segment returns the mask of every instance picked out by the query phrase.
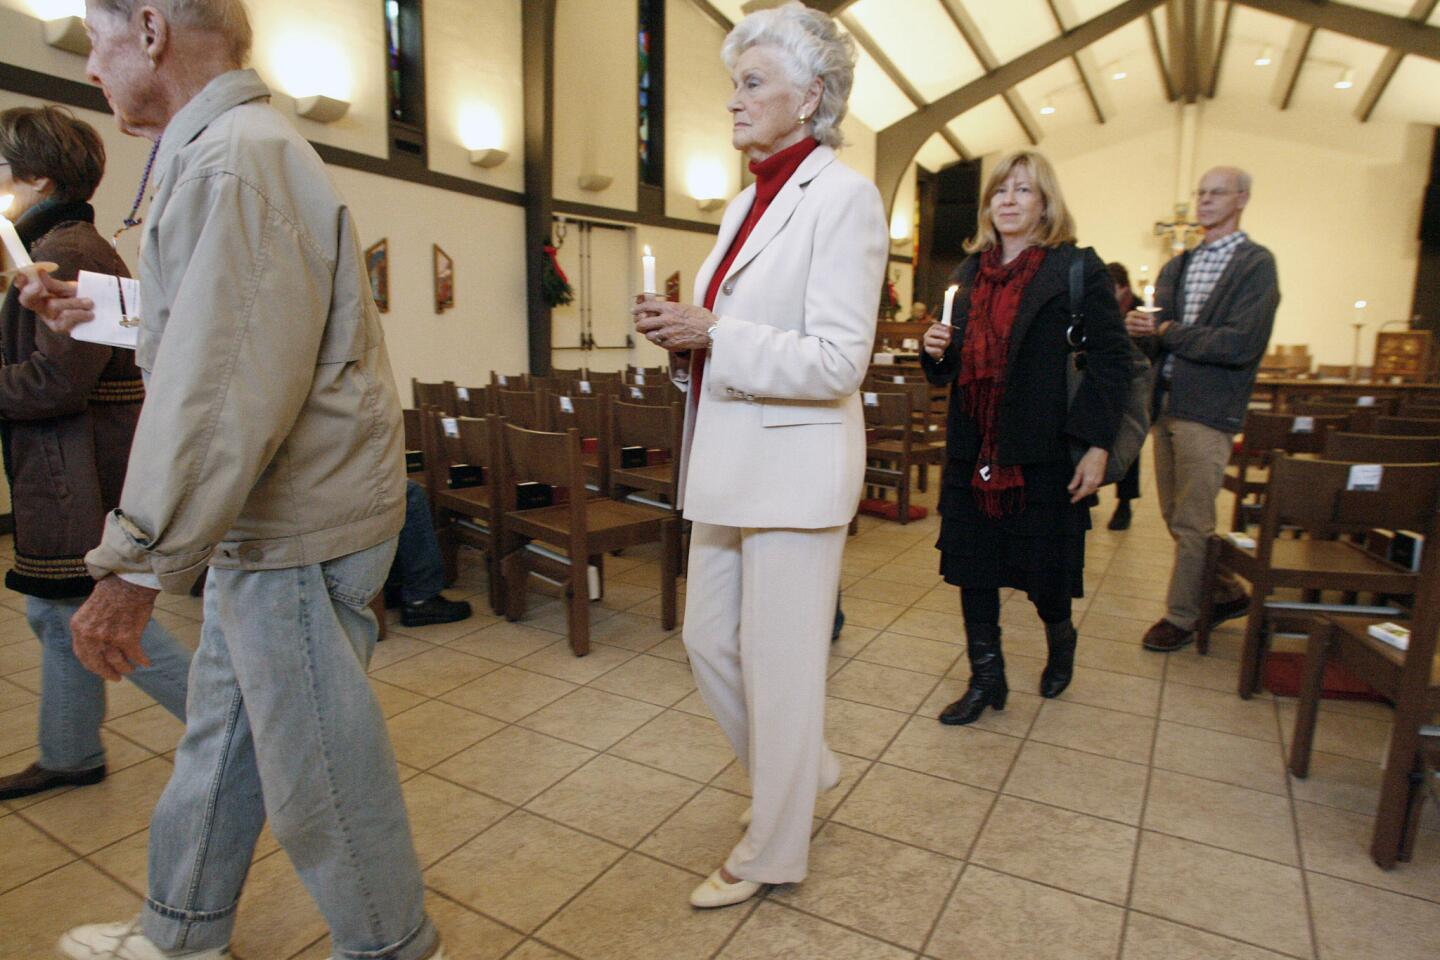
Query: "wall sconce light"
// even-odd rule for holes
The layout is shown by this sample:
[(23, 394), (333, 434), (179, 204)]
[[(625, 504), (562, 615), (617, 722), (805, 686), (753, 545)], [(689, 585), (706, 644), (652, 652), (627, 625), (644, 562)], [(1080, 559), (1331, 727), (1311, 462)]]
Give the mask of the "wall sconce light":
[(1052, 102), (1048, 99), (1044, 101), (1044, 102), (1038, 112), (1042, 116), (1050, 116), (1056, 114), (1056, 109)]
[(698, 155), (690, 158), (686, 166), (686, 188), (688, 193), (695, 198), (699, 209), (704, 212), (712, 212), (724, 207), (726, 194), (730, 193), (731, 171), (723, 160), (710, 155)]
[(1265, 45), (1260, 54), (1254, 61), (1254, 65), (1258, 67), (1267, 67), (1272, 65), (1274, 53), (1272, 45)]
[(350, 106), (350, 102), (323, 95), (313, 95), (295, 99), (295, 107), (298, 115), (319, 123), (333, 123), (345, 116)]
[(1340, 77), (1334, 84), (1334, 89), (1341, 90), (1346, 90), (1350, 89), (1354, 86), (1355, 72), (1353, 68), (1345, 67)]
[(698, 208), (702, 211), (707, 212), (712, 212), (720, 209), (726, 204), (724, 198), (716, 197), (711, 198), (696, 198)]
[(91, 51), (90, 41), (85, 31), (83, 16), (64, 16), (44, 21), (43, 30), (45, 42), (52, 47), (84, 57), (88, 57)]
[(578, 177), (578, 184), (581, 189), (590, 192), (599, 192), (608, 188), (613, 181), (612, 176), (596, 173), (587, 173)]
[(504, 162), (509, 156), (508, 152), (495, 148), (469, 150), (469, 163), (484, 168), (492, 168)]

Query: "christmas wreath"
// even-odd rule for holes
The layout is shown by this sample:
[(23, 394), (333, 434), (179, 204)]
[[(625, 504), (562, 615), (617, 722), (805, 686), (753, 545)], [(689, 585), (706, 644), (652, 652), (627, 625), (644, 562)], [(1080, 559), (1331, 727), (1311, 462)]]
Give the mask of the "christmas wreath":
[(542, 274), (541, 279), (542, 295), (547, 305), (552, 308), (570, 303), (574, 300), (573, 289), (558, 261), (556, 246), (547, 243), (543, 247), (545, 256), (542, 262)]

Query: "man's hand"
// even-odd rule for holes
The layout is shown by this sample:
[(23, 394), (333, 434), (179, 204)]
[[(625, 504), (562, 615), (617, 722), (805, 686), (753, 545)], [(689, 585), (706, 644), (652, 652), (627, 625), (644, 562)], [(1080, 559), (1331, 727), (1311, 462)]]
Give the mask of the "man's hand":
[(86, 668), (107, 680), (118, 681), (138, 667), (151, 664), (141, 648), (141, 636), (152, 615), (157, 591), (130, 583), (112, 574), (99, 581), (91, 595), (74, 615), (70, 623), (75, 654)]
[(77, 324), (94, 320), (94, 305), (92, 300), (77, 298), (78, 283), (56, 280), (43, 269), (28, 269), (16, 276), (16, 283), (20, 290), (19, 299), (21, 306), (33, 312), (55, 333), (67, 333)]
[(1124, 318), (1125, 326), (1128, 334), (1132, 337), (1143, 337), (1153, 335), (1157, 332), (1153, 313), (1131, 310)]

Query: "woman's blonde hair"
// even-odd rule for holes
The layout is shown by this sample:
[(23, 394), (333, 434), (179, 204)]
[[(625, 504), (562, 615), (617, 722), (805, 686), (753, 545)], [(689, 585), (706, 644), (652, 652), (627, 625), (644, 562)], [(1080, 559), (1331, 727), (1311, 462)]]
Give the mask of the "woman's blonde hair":
[(1076, 241), (1075, 222), (1065, 203), (1058, 179), (1050, 162), (1039, 152), (1024, 150), (1006, 155), (999, 161), (987, 180), (979, 211), (976, 235), (964, 244), (964, 249), (970, 253), (982, 252), (997, 245), (999, 240), (991, 214), (991, 206), (994, 195), (1017, 167), (1023, 167), (1030, 173), (1033, 184), (1039, 192), (1043, 203), (1040, 220), (1036, 230), (1036, 242), (1042, 247), (1053, 247)]

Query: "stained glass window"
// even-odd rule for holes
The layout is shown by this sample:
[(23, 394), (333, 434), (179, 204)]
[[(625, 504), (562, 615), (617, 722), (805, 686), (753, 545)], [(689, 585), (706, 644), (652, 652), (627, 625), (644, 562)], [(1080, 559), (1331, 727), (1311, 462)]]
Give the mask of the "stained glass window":
[(637, 57), (638, 73), (638, 155), (641, 183), (663, 186), (663, 81), (664, 67), (663, 44), (664, 23), (663, 18), (664, 0), (639, 0), (639, 20)]

